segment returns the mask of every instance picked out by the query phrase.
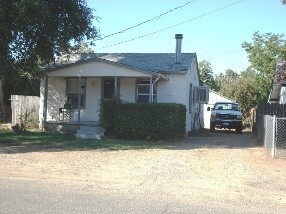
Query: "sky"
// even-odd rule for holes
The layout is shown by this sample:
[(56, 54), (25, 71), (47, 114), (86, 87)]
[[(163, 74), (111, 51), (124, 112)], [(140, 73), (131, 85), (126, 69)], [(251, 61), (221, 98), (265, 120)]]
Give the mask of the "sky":
[[(231, 69), (238, 73), (246, 69), (249, 65), (247, 54), (241, 45), (244, 41), (253, 43), (253, 33), (257, 31), (261, 34), (270, 33), (286, 35), (285, 29), (286, 13), (286, 5), (282, 5), (281, 0), (87, 0), (88, 6), (95, 9), (94, 13), (99, 19), (93, 23), (100, 31), (101, 37), (107, 36), (139, 24), (148, 20), (152, 20), (124, 32), (113, 35), (100, 40), (96, 40), (94, 50), (97, 53), (175, 53), (175, 34), (183, 34), (182, 47), (182, 53), (196, 53), (199, 62), (203, 60), (208, 60), (212, 67), (214, 74), (223, 73), (228, 69)], [(171, 10), (172, 11), (156, 19), (152, 19)]]

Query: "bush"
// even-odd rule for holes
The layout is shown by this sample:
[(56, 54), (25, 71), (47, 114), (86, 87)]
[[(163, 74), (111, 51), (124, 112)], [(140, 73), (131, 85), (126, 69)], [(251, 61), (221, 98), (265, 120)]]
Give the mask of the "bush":
[(125, 103), (115, 100), (103, 100), (101, 106), (101, 125), (105, 128), (107, 136), (124, 139), (154, 139), (158, 140), (162, 139), (167, 140), (179, 138), (183, 137), (185, 134), (186, 108), (183, 104), (160, 104), (154, 103), (150, 104), (140, 103)]

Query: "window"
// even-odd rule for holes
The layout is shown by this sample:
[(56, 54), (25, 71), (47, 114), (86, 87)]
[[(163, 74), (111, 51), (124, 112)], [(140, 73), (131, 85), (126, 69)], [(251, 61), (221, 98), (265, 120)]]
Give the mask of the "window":
[[(78, 108), (78, 91), (79, 79), (72, 78), (68, 78), (67, 81), (67, 107), (72, 108)], [(84, 108), (85, 104), (85, 99), (86, 89), (85, 91), (86, 82), (84, 78), (82, 78), (81, 81), (82, 85), (81, 83), (81, 108)]]
[(209, 90), (207, 86), (199, 86), (195, 87), (195, 102), (198, 103), (208, 103), (209, 95), (208, 97), (209, 93)]
[[(138, 79), (137, 84), (137, 102), (142, 103), (149, 103), (150, 91), (150, 80), (148, 79)], [(153, 86), (153, 102), (155, 101), (156, 95), (156, 88), (154, 84)]]
[(193, 88), (192, 83), (190, 83), (189, 92), (189, 113), (193, 112), (192, 111), (193, 97), (194, 99), (193, 94)]
[(239, 107), (238, 104), (234, 103), (216, 103), (214, 107), (215, 110), (230, 110), (239, 111)]

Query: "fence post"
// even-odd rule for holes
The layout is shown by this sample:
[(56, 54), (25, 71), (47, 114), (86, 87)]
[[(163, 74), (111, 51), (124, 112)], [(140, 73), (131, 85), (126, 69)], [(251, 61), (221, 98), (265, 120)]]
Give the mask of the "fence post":
[(273, 159), (276, 155), (276, 128), (277, 116), (275, 115), (273, 115), (273, 126), (272, 131), (273, 135), (272, 142), (272, 157)]

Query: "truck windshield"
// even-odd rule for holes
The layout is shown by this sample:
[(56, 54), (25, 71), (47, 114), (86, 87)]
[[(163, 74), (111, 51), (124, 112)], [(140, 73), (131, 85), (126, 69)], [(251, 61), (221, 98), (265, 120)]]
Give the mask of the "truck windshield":
[(214, 107), (215, 110), (232, 110), (237, 111), (239, 110), (238, 105), (239, 104), (231, 103), (216, 103)]

